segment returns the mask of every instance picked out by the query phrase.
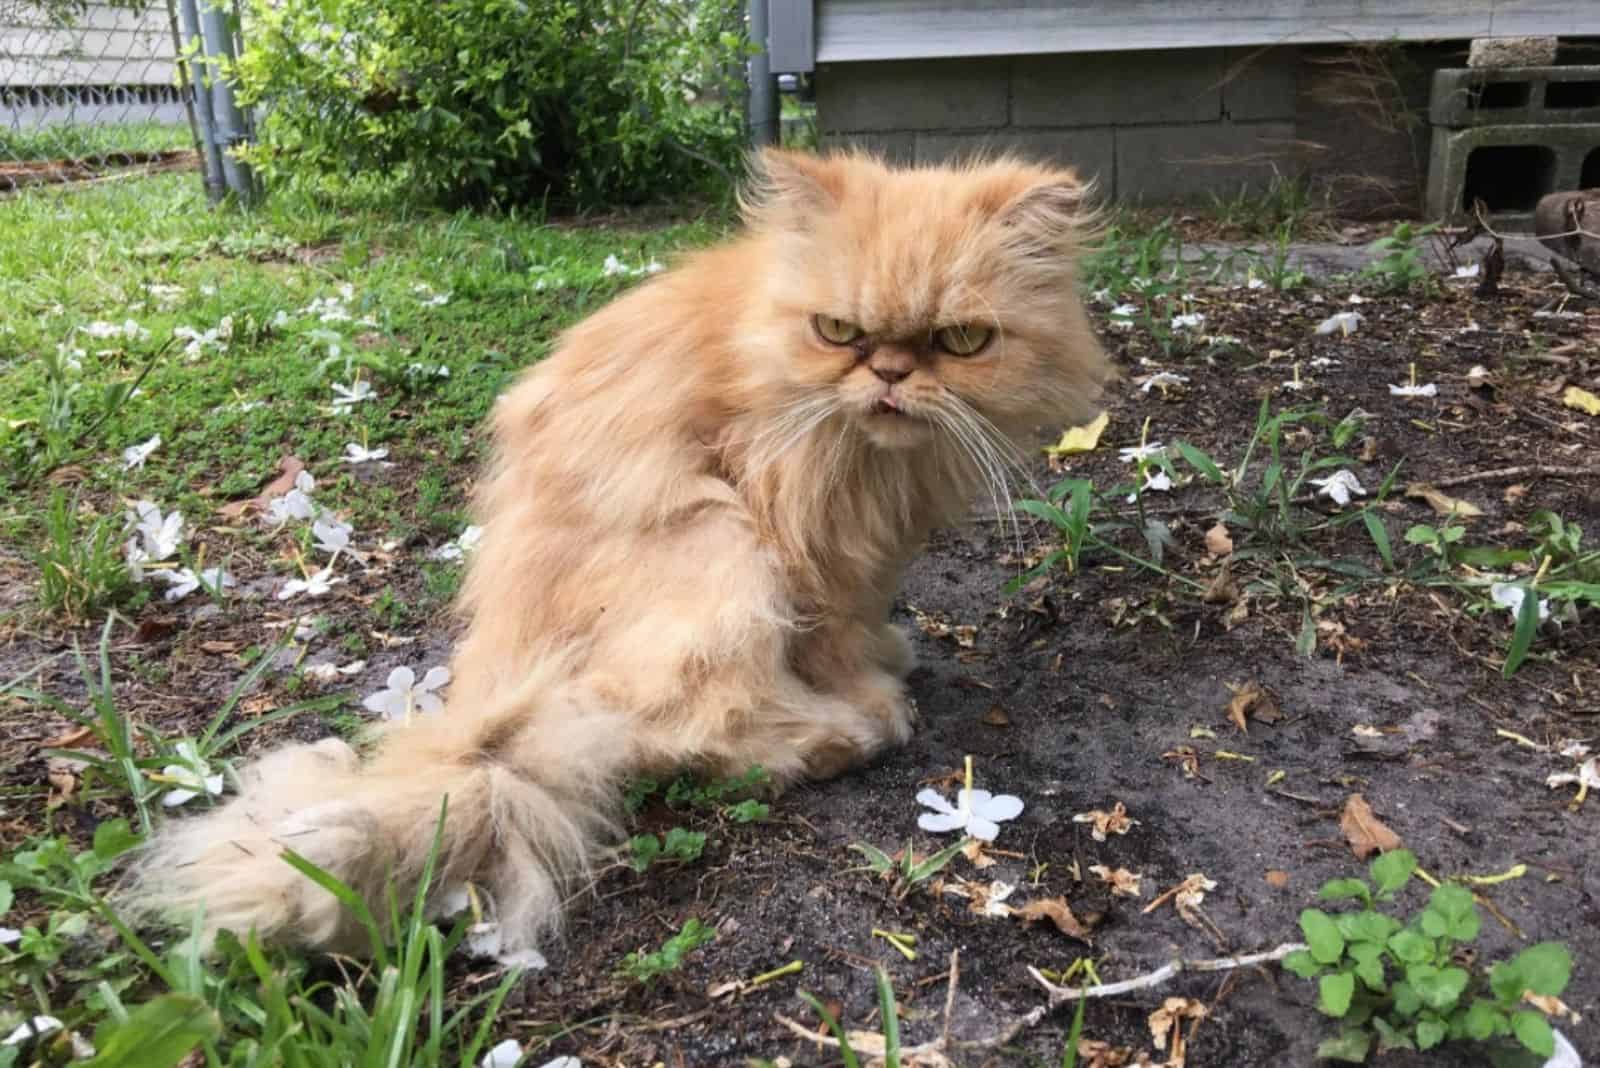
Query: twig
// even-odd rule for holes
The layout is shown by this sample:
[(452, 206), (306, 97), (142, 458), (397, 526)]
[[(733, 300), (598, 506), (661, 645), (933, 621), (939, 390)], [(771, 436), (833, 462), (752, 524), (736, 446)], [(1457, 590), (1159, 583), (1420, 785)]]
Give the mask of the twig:
[(958, 987), (959, 975), (959, 949), (951, 951), (949, 974), (944, 1010), (943, 1029), (940, 1042), (948, 1049), (951, 1039), (950, 1030), (955, 999)]
[(1552, 466), (1533, 464), (1481, 471), (1430, 482), (1433, 487), (1440, 489), (1483, 482), (1530, 477), (1590, 477), (1600, 475), (1600, 467), (1592, 466), (1586, 467)]
[(1302, 943), (1285, 943), (1269, 951), (1232, 957), (1195, 960), (1176, 959), (1151, 973), (1132, 979), (1097, 986), (1072, 988), (1059, 986), (1046, 978), (1034, 967), (1028, 966), (1029, 974), (1044, 987), (1049, 996), (1048, 1007), (1052, 1009), (1081, 999), (1108, 997), (1155, 987), (1184, 972), (1210, 972), (1225, 971), (1279, 961), (1294, 952), (1308, 948)]

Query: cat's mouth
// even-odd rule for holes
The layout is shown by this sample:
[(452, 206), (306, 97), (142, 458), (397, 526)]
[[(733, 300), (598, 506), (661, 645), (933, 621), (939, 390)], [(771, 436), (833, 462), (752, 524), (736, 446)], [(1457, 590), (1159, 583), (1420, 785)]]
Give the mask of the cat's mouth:
[(902, 416), (906, 414), (900, 405), (898, 400), (890, 396), (885, 396), (875, 401), (871, 407), (871, 413), (878, 415), (885, 415)]

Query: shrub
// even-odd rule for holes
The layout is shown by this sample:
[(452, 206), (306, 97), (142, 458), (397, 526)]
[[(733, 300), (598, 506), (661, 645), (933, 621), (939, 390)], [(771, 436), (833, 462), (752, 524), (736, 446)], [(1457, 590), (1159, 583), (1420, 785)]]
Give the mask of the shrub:
[(635, 202), (707, 187), (729, 177), (742, 141), (743, 4), (738, 0), (250, 0), (243, 51), (236, 68), (241, 101), (259, 106), (258, 143), (243, 150), (264, 177), (326, 192), (378, 175), (396, 189), (448, 206), (547, 203), (580, 208)]

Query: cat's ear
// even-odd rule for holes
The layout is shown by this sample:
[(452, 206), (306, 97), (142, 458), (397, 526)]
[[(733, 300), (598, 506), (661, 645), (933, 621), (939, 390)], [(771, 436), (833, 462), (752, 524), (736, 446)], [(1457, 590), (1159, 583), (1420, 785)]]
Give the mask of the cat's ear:
[(845, 177), (838, 161), (802, 152), (769, 148), (752, 155), (750, 162), (751, 176), (740, 196), (741, 210), (747, 224), (759, 228), (799, 228), (808, 220), (834, 209), (841, 201)]
[(1061, 170), (1040, 176), (1019, 191), (1012, 190), (1009, 197), (996, 211), (996, 220), (1000, 225), (1013, 229), (1026, 238), (1054, 246), (1068, 239), (1077, 240), (1092, 224), (1094, 213), (1089, 205), (1092, 183), (1083, 181), (1071, 170)]

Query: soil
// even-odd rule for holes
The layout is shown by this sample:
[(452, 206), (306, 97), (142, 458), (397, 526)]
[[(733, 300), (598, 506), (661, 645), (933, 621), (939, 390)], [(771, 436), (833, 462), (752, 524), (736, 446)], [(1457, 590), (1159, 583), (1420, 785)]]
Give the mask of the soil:
[[(1198, 481), (1146, 502), (1171, 528), (1165, 568), (1206, 585), (1228, 566), (1242, 598), (1207, 604), (1176, 580), (1102, 553), (1008, 595), (1001, 589), (1049, 539), (1043, 525), (1014, 528), (989, 515), (937, 536), (909, 572), (895, 614), (914, 634), (921, 664), (909, 680), (921, 717), (915, 739), (865, 770), (783, 794), (764, 823), (741, 825), (652, 805), (639, 816), (642, 831), (689, 823), (711, 833), (705, 858), (688, 865), (609, 869), (575, 910), (567, 939), (512, 997), (497, 1037), (560, 1036), (533, 1060), (572, 1052), (591, 1065), (739, 1065), (754, 1057), (837, 1064), (838, 1056), (788, 1033), (775, 1013), (817, 1027), (797, 988), (830, 1003), (851, 1029), (876, 1030), (875, 966), (892, 976), (906, 1043), (991, 1041), (1045, 1001), (1028, 967), (1059, 970), (1086, 955), (1107, 982), (1145, 974), (1170, 961), (1261, 951), (1298, 938), (1297, 918), (1325, 880), (1364, 872), (1339, 826), (1348, 798), (1359, 793), (1433, 876), (1497, 874), (1524, 863), (1527, 874), (1478, 889), (1491, 908), (1475, 951), (1486, 962), (1541, 940), (1564, 941), (1578, 965), (1564, 1000), (1585, 1019), (1558, 1025), (1588, 1060), (1600, 1059), (1600, 797), (1572, 807), (1572, 788), (1548, 789), (1545, 777), (1574, 767), (1547, 747), (1570, 737), (1600, 746), (1600, 622), (1593, 611), (1545, 636), (1512, 679), (1500, 675), (1511, 620), (1457, 590), (1388, 578), (1336, 587), (1337, 575), (1299, 572), (1321, 603), (1315, 652), (1297, 654), (1303, 601), (1266, 589), (1272, 558), (1245, 559), (1249, 533), (1235, 527), (1236, 561), (1207, 552), (1204, 535), (1222, 509), (1219, 494)], [(1370, 297), (1353, 336), (1314, 337), (1313, 326), (1345, 304), (1346, 289), (1280, 295), (1229, 288), (1198, 292), (1208, 331), (1240, 337), (1246, 346), (1163, 358), (1147, 337), (1106, 334), (1128, 379), (1113, 393), (1110, 428), (1096, 451), (1033, 472), (1044, 486), (1067, 474), (1110, 486), (1130, 479), (1115, 447), (1137, 444), (1147, 417), (1151, 439), (1191, 441), (1224, 462), (1238, 462), (1262, 398), (1372, 413), (1354, 470), (1370, 491), (1402, 460), (1396, 491), (1382, 511), (1402, 568), (1421, 559), (1402, 532), (1442, 518), (1398, 487), (1425, 479), (1480, 507), (1466, 543), (1525, 546), (1533, 513), (1545, 508), (1600, 535), (1600, 420), (1561, 405), (1566, 385), (1597, 389), (1600, 310), (1557, 306), (1548, 274), (1511, 273), (1495, 298), (1453, 286), (1435, 298)], [(1084, 1036), (1154, 1055), (1147, 1017), (1169, 997), (1195, 998), (1209, 1013), (1192, 1031), (1190, 1066), (1308, 1065), (1335, 1025), (1315, 1010), (1315, 986), (1272, 966), (1178, 976), (1159, 987), (1091, 1003)], [(262, 641), (261, 610), (151, 609), (114, 643), (120, 700), (169, 732), (203, 721), (243, 671), (237, 648)], [(934, 779), (947, 797), (967, 755), (981, 787), (1022, 797), (1026, 810), (1003, 826), (986, 869), (958, 856), (937, 881), (903, 896), (865, 871), (852, 843), (929, 851), (948, 841), (916, 829), (917, 791)], [(979, 916), (949, 890), (964, 880), (1015, 884), (1010, 904), (1062, 896), (1093, 931), (1084, 942), (1042, 923)], [(615, 979), (615, 965), (628, 951), (656, 947), (691, 916), (717, 928), (719, 937), (648, 988)], [(43, 664), (38, 686), (68, 696), (80, 691), (62, 633), (29, 629), (0, 648), (0, 679)], [(953, 1051), (960, 1065), (1053, 1063), (1060, 1058), (1071, 1010), (1055, 1010), (999, 1046)], [(39, 710), (13, 710), (0, 752), (0, 779), (45, 790), (40, 744), (63, 726)], [(437, 663), (449, 632), (420, 624), (406, 632), (421, 643), (377, 651), (348, 690), (371, 692), (395, 663)], [(1381, 567), (1360, 525), (1313, 535), (1302, 553)], [(1254, 682), (1274, 697), (1281, 715), (1240, 728), (1226, 714), (1235, 687)], [(1216, 883), (1189, 919), (1154, 898), (1197, 872)], [(1135, 824), (1101, 842), (1073, 815), (1122, 803)], [(802, 959), (804, 970), (740, 995), (711, 998), (709, 989)], [(361, 614), (377, 585), (406, 582), (401, 569), (381, 579), (355, 581), (328, 611)], [(1091, 869), (1098, 864), (1142, 875), (1140, 897), (1115, 897)], [(1470, 1052), (1452, 1047), (1436, 1055), (1387, 1054), (1394, 1064), (1475, 1064)], [(327, 730), (305, 716), (253, 735), (253, 744)], [(1191, 379), (1166, 395), (1135, 384), (1159, 365)], [(1438, 383), (1436, 398), (1391, 397), (1415, 363), (1417, 381)], [(241, 707), (249, 716), (290, 700), (275, 681)], [(915, 961), (898, 954), (875, 930), (914, 933)], [(128, 667), (132, 653), (172, 671), (155, 683)], [(0, 835), (10, 847), (27, 820), (9, 803)], [(492, 966), (457, 976), (466, 991), (493, 984)], [(1298, 360), (1306, 386), (1295, 395), (1281, 388)], [(75, 816), (86, 828), (108, 812), (91, 804)], [(1472, 386), (1467, 371), (1483, 364), (1491, 384)], [(1411, 888), (1401, 904), (1420, 909), (1424, 888)], [(960, 976), (946, 1017), (952, 955)]]

